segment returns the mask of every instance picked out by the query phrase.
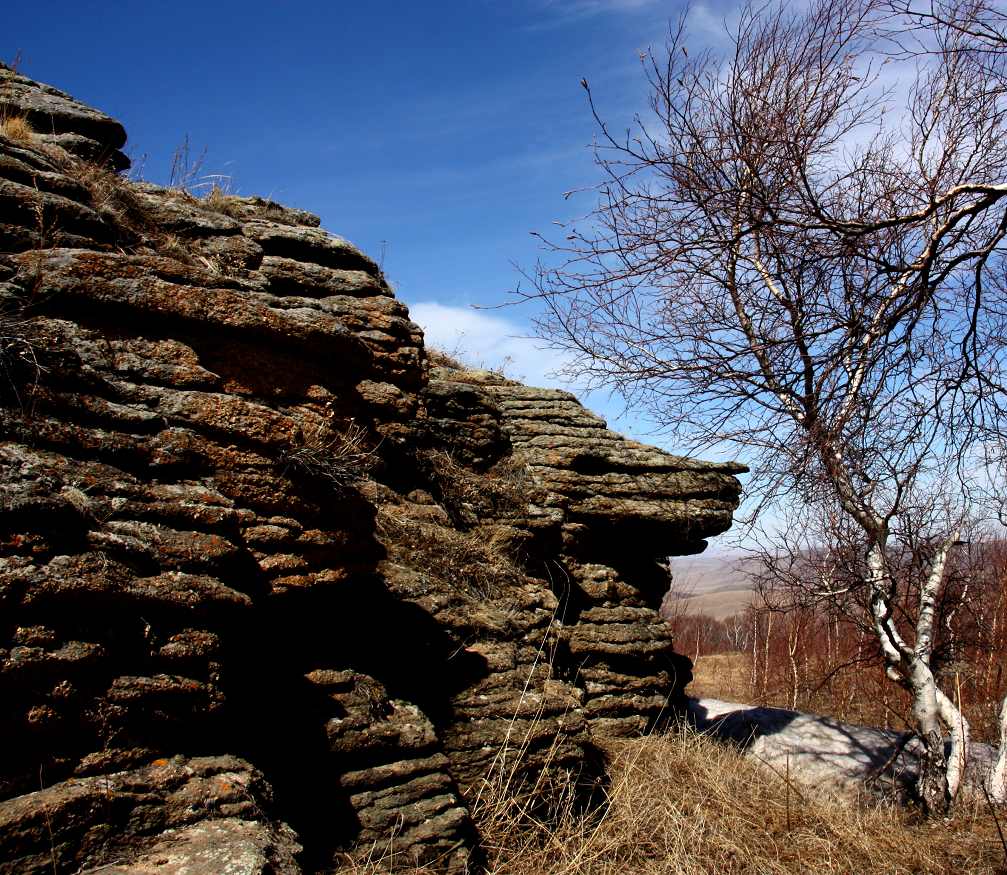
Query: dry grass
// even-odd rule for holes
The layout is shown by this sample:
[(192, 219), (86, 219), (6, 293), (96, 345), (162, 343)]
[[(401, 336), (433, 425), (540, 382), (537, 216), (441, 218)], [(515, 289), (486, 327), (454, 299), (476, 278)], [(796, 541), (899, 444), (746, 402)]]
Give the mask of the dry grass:
[(396, 505), (379, 506), (377, 525), (390, 559), (436, 579), (464, 598), (480, 602), (498, 597), (510, 588), (522, 585), (526, 581), (522, 570), (478, 530), (460, 531), (437, 523), (411, 519)]
[[(199, 267), (216, 274), (226, 273), (219, 262), (195, 252), (190, 241), (177, 234), (163, 231), (156, 211), (137, 192), (128, 178), (106, 166), (94, 162), (82, 160), (55, 147), (50, 156), (59, 160), (63, 172), (86, 187), (91, 197), (91, 205), (100, 215), (120, 232), (119, 245), (126, 251), (152, 252), (186, 264)], [(214, 184), (207, 196), (200, 198), (183, 188), (165, 189), (164, 196), (195, 205), (202, 205), (217, 212), (235, 214), (237, 200)]]
[(416, 457), (430, 483), (432, 491), (458, 527), (469, 528), (480, 522), (501, 521), (525, 517), (529, 503), (541, 498), (541, 488), (535, 485), (522, 462), (512, 456), (506, 457), (484, 472), (476, 471), (458, 462), (450, 453), (436, 449), (420, 450)]
[(716, 698), (722, 700), (749, 703), (752, 699), (751, 674), (751, 658), (749, 654), (737, 652), (700, 656), (694, 663), (693, 673), (694, 679), (687, 689), (689, 695), (699, 698)]
[(3, 115), (0, 119), (0, 134), (10, 140), (16, 142), (30, 142), (35, 132), (31, 125), (26, 118), (20, 115)]
[(324, 482), (340, 491), (364, 479), (376, 463), (377, 458), (367, 429), (351, 421), (342, 432), (326, 427), (302, 433), (295, 445), (281, 455), (280, 461), (286, 468), (296, 470), (316, 480)]
[(241, 199), (227, 190), (226, 186), (214, 181), (205, 195), (202, 199), (203, 204), (210, 210), (234, 218), (243, 218), (243, 205)]
[(426, 346), (426, 357), (429, 364), (435, 367), (442, 367), (455, 370), (463, 371), (467, 368), (458, 358), (456, 354), (449, 353), (443, 350), (430, 346)]
[(91, 196), (91, 205), (105, 220), (118, 229), (121, 236), (119, 243), (126, 251), (143, 251), (148, 247), (159, 254), (187, 264), (194, 264), (194, 259), (186, 243), (176, 235), (163, 231), (151, 209), (136, 193), (129, 179), (108, 167), (63, 153), (61, 158), (63, 171), (87, 188)]
[(508, 590), (526, 584), (526, 573), (521, 538), (508, 537), (515, 532), (507, 523), (527, 514), (527, 504), (536, 491), (522, 464), (512, 457), (507, 457), (485, 472), (477, 472), (460, 463), (443, 450), (424, 449), (417, 452), (417, 460), (431, 494), (437, 503), (433, 516), (423, 513), (423, 508), (387, 504), (379, 506), (378, 527), (391, 559), (440, 581), (464, 598), (482, 601), (498, 597)]
[(63, 161), (63, 171), (87, 188), (91, 196), (93, 208), (117, 223), (137, 232), (147, 231), (153, 223), (146, 210), (137, 200), (132, 191), (128, 180), (120, 174), (101, 164), (82, 160), (67, 154)]
[[(621, 743), (612, 747), (607, 808), (593, 813), (579, 812), (571, 799), (547, 822), (516, 795), (484, 799), (474, 812), (487, 854), (487, 872), (496, 875), (695, 875), (702, 873), (1002, 873), (1004, 855), (989, 815), (980, 809), (962, 810), (951, 821), (913, 822), (904, 811), (885, 805), (864, 806), (836, 799), (803, 797), (783, 780), (732, 749), (684, 730)], [(345, 873), (384, 872), (381, 860), (339, 870)]]

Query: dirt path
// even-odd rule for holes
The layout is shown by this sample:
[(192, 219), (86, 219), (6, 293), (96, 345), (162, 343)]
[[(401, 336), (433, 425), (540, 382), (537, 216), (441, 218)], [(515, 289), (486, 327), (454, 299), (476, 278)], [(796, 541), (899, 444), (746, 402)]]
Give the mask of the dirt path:
[[(860, 792), (867, 783), (885, 791), (905, 792), (915, 781), (918, 763), (916, 742), (910, 741), (895, 755), (905, 737), (898, 733), (841, 722), (831, 718), (776, 708), (759, 707), (707, 698), (690, 700), (689, 712), (698, 729), (743, 746), (747, 754), (758, 759), (782, 776), (788, 776), (803, 786), (828, 791)], [(981, 781), (993, 759), (993, 748), (984, 744), (973, 744), (962, 792), (980, 793)]]

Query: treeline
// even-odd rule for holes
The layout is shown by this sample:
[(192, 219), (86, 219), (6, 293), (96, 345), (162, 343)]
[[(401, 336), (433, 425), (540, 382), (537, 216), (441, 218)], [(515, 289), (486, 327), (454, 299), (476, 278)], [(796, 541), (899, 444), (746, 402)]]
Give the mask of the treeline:
[[(664, 612), (676, 633), (676, 650), (691, 657), (702, 671), (705, 656), (735, 654), (744, 667), (745, 690), (739, 689), (736, 675), (723, 698), (746, 693), (748, 702), (822, 713), (847, 721), (903, 730), (911, 727), (909, 692), (885, 677), (884, 662), (870, 621), (869, 606), (854, 597), (810, 597), (817, 589), (806, 579), (800, 587), (791, 575), (775, 575), (769, 567), (755, 581), (758, 596), (751, 608), (724, 619), (689, 611), (687, 599), (666, 599)], [(998, 736), (998, 712), (1007, 688), (1007, 542), (1000, 539), (965, 545), (948, 568), (937, 602), (936, 638), (932, 663), (935, 674), (960, 704), (977, 740), (996, 741)], [(902, 626), (911, 623), (919, 582), (908, 567), (896, 609), (896, 622)], [(808, 560), (808, 574), (812, 576), (814, 563)]]

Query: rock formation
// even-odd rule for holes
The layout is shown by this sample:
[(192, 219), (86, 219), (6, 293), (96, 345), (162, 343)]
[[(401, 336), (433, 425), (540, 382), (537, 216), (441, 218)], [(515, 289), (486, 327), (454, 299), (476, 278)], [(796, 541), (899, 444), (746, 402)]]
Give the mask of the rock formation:
[(50, 87), (0, 69), (0, 119), (22, 118), (29, 126), (0, 126), (0, 720), (0, 873), (271, 872), (279, 875), (330, 868), (342, 856), (387, 853), (460, 871), (479, 854), (470, 808), (484, 782), (547, 773), (593, 778), (599, 740), (656, 727), (674, 711), (690, 673), (656, 610), (669, 581), (664, 556), (696, 551), (729, 525), (739, 492), (738, 466), (700, 463), (622, 439), (566, 392), (529, 388), (496, 375), (429, 361), (421, 333), (369, 257), (319, 228), (318, 217), (257, 198), (192, 194), (123, 179), (125, 134), (117, 122)]

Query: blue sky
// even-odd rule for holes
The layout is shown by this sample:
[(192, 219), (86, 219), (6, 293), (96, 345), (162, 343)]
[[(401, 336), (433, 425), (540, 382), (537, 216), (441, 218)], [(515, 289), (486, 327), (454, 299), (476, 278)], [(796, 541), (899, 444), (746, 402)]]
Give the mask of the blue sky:
[[(586, 77), (606, 118), (617, 131), (647, 106), (639, 53), (662, 42), (682, 4), (652, 0), (468, 0), (368, 3), (328, 2), (97, 2), (6, 4), (0, 41), (0, 57), (9, 62), (20, 52), (22, 73), (55, 85), (120, 119), (129, 131), (129, 151), (146, 179), (166, 182), (172, 154), (187, 135), (195, 155), (206, 149), (202, 173), (225, 173), (236, 193), (264, 195), (318, 213), (326, 229), (350, 239), (378, 260), (432, 341), (474, 362), (494, 367), (510, 356), (510, 373), (534, 383), (556, 383), (547, 376), (557, 360), (527, 340), (533, 310), (527, 306), (475, 311), (507, 303), (519, 277), (514, 265), (533, 266), (540, 250), (530, 231), (549, 232), (553, 222), (588, 212), (594, 201), (590, 192), (564, 199), (563, 193), (598, 181), (589, 146), (596, 132), (579, 79)], [(647, 427), (635, 416), (619, 418), (620, 404), (596, 392), (588, 402), (625, 431), (642, 434)], [(716, 34), (727, 5), (693, 5), (694, 25), (700, 33)]]

